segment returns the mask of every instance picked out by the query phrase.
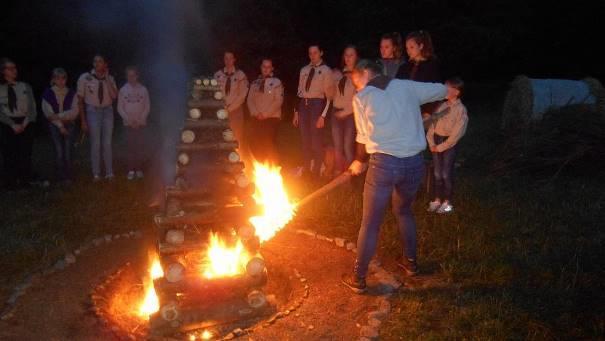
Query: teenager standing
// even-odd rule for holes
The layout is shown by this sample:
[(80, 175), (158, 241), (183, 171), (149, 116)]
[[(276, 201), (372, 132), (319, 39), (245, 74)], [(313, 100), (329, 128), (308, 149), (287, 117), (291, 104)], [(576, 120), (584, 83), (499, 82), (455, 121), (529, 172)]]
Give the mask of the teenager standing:
[(244, 105), (249, 87), (249, 82), (244, 72), (236, 67), (236, 57), (233, 51), (225, 51), (223, 57), (224, 67), (215, 73), (214, 77), (218, 82), (222, 90), (231, 128), (241, 148), (244, 143)]
[(393, 32), (382, 35), (380, 43), (380, 50), (381, 58), (378, 60), (382, 67), (382, 73), (390, 78), (394, 78), (405, 61), (402, 56), (403, 54), (403, 44), (401, 35), (397, 32)]
[(262, 162), (267, 161), (278, 164), (277, 141), (277, 134), (282, 112), (281, 108), (283, 103), (284, 95), (284, 89), (280, 80), (273, 75), (274, 69), (273, 62), (269, 57), (262, 60), (260, 68), (261, 73), (257, 80), (251, 84), (248, 96), (247, 103), (252, 121), (253, 140), (250, 144), (256, 160)]
[(0, 92), (0, 147), (4, 162), (4, 175), (5, 185), (10, 189), (28, 185), (32, 175), (32, 165), (31, 158), (34, 134), (32, 123), (36, 121), (37, 110), (32, 89), (29, 84), (18, 81), (18, 72), (16, 64), (9, 59), (1, 59), (0, 64), (0, 73), (1, 77)]
[[(405, 45), (409, 61), (400, 68), (396, 76), (399, 79), (405, 79), (420, 82), (442, 82), (439, 63), (434, 53), (434, 49), (431, 36), (427, 31), (420, 30), (412, 32), (406, 36)], [(441, 102), (425, 103), (421, 108), (424, 121), (427, 122), (430, 117)]]
[(121, 117), (126, 128), (127, 145), (128, 172), (127, 176), (128, 180), (132, 180), (136, 177), (140, 179), (144, 177), (143, 168), (143, 158), (145, 146), (145, 128), (150, 109), (150, 101), (147, 88), (139, 82), (139, 70), (134, 66), (128, 66), (125, 71), (127, 82), (120, 90), (118, 96), (118, 103), (117, 110)]
[(358, 152), (355, 160), (350, 167), (351, 174), (358, 175), (367, 168), (366, 162), (369, 158), (369, 169), (365, 181), (363, 197), (363, 214), (357, 244), (357, 254), (353, 274), (343, 275), (343, 283), (357, 293), (366, 291), (366, 277), (370, 260), (374, 255), (377, 247), (379, 231), (388, 202), (392, 200), (393, 212), (397, 221), (404, 255), (401, 264), (407, 274), (412, 275), (417, 274), (416, 259), (416, 226), (411, 207), (424, 173), (424, 163), (421, 153), (426, 147), (426, 141), (419, 109), (419, 104), (440, 100), (446, 97), (446, 88), (442, 84), (392, 80), (382, 74), (382, 68), (374, 62), (363, 60), (357, 64), (352, 77), (354, 83), (359, 92), (355, 95), (353, 103), (357, 133)]
[(75, 121), (78, 117), (79, 113), (78, 97), (75, 90), (71, 89), (66, 86), (67, 80), (67, 74), (65, 70), (61, 68), (55, 68), (52, 72), (51, 86), (43, 92), (41, 104), (42, 110), (49, 122), (49, 129), (55, 146), (57, 174), (60, 181), (69, 182), (73, 180), (73, 174), (71, 157), (75, 136), (76, 128)]
[(335, 172), (340, 173), (344, 171), (351, 163), (354, 157), (355, 143), (355, 124), (353, 112), (352, 101), (355, 94), (355, 89), (351, 79), (351, 74), (358, 60), (358, 52), (355, 46), (349, 46), (344, 49), (342, 57), (342, 70), (335, 69), (334, 73), (335, 83), (335, 90), (333, 106), (333, 111), (331, 119), (331, 126), (332, 136), (335, 152)]
[(80, 112), (82, 116), (82, 127), (84, 131), (88, 130), (90, 134), (91, 156), (91, 162), (93, 178), (95, 182), (100, 180), (101, 172), (101, 153), (102, 151), (105, 170), (105, 178), (109, 180), (114, 178), (112, 159), (112, 138), (114, 123), (114, 118), (113, 103), (117, 96), (117, 87), (114, 78), (109, 73), (109, 66), (105, 57), (97, 54), (93, 59), (93, 69), (81, 75), (77, 83), (77, 93), (79, 97), (80, 105)]
[(327, 114), (334, 91), (334, 82), (331, 69), (323, 61), (323, 51), (318, 44), (309, 45), (308, 52), (310, 63), (301, 69), (299, 77), (298, 91), (299, 103), (294, 113), (293, 124), (300, 129), (302, 144), (302, 150), (304, 162), (303, 171), (315, 178), (319, 178), (323, 157), (322, 129), (324, 128)]

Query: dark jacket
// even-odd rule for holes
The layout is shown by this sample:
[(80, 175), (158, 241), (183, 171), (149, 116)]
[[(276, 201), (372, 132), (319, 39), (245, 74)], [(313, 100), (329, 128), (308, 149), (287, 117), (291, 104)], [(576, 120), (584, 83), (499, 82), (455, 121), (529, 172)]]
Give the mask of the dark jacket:
[(437, 59), (432, 58), (425, 61), (422, 61), (418, 63), (411, 61), (402, 65), (399, 69), (395, 77), (395, 78), (400, 79), (404, 79), (416, 81), (421, 82), (442, 82), (439, 63)]

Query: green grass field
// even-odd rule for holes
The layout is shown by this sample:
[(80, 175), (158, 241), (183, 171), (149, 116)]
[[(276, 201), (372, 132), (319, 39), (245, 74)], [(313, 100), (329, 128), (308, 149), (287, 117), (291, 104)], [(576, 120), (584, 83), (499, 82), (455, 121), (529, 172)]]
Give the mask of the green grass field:
[[(382, 331), (383, 339), (602, 339), (605, 334), (605, 230), (604, 225), (605, 183), (600, 176), (578, 177), (568, 174), (553, 179), (534, 176), (493, 176), (488, 167), (496, 157), (502, 141), (498, 131), (503, 88), (477, 85), (470, 90), (472, 97), (466, 101), (470, 116), (469, 130), (460, 147), (461, 168), (457, 169), (455, 188), (455, 213), (445, 217), (426, 214), (425, 207), (430, 198), (422, 190), (415, 205), (419, 230), (419, 260), (421, 271), (443, 277), (448, 285), (435, 289), (404, 291), (396, 296), (395, 312)], [(129, 183), (122, 177), (111, 183), (92, 184), (85, 177), (70, 188), (52, 187), (46, 190), (38, 189), (25, 192), (0, 193), (0, 272), (0, 299), (6, 299), (10, 289), (29, 271), (50, 264), (85, 240), (106, 232), (113, 233), (151, 225), (152, 212), (146, 207), (147, 197), (146, 183)], [(341, 189), (301, 210), (298, 215), (328, 235), (343, 236), (355, 241), (361, 214), (361, 186)], [(391, 214), (387, 214), (382, 233), (379, 251), (382, 257), (397, 257), (401, 253)], [(284, 126), (280, 140), (285, 164), (293, 165), (298, 156), (296, 131)], [(51, 150), (46, 145), (37, 147), (39, 158), (49, 167)], [(298, 196), (305, 193), (292, 186)]]

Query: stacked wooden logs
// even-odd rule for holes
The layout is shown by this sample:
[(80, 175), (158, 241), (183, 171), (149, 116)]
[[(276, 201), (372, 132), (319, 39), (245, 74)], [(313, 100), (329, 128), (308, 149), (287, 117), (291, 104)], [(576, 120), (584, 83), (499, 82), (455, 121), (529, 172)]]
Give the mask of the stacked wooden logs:
[[(154, 217), (158, 233), (157, 249), (165, 276), (155, 280), (154, 284), (160, 303), (160, 311), (150, 317), (151, 333), (158, 335), (169, 335), (197, 328), (265, 315), (271, 309), (266, 302), (262, 289), (267, 279), (265, 264), (258, 252), (260, 244), (248, 219), (259, 211), (252, 198), (255, 186), (245, 177), (243, 163), (238, 152), (238, 144), (230, 127), (228, 114), (224, 107), (223, 94), (216, 80), (202, 77), (193, 79), (190, 87), (189, 108), (178, 146), (177, 170), (174, 184), (166, 188), (166, 207), (163, 213)], [(208, 246), (210, 232), (217, 233), (225, 240), (241, 240), (251, 257), (244, 273), (235, 277), (208, 279), (203, 276), (198, 262), (202, 261)]]

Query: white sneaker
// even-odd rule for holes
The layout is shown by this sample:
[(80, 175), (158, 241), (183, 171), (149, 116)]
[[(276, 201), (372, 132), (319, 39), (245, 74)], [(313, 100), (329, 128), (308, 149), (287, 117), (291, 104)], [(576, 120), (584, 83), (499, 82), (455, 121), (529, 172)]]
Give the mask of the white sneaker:
[(453, 207), (450, 203), (446, 201), (441, 205), (437, 211), (438, 214), (445, 214), (453, 212)]
[(110, 181), (114, 179), (115, 175), (114, 177), (114, 174), (108, 174), (105, 176), (105, 180), (106, 180)]
[(144, 175), (143, 171), (139, 171), (141, 170), (137, 171), (136, 170), (136, 175), (138, 179), (142, 179), (144, 176)]
[(133, 180), (135, 177), (135, 172), (133, 171), (129, 171), (127, 175), (127, 179), (129, 180)]
[(93, 182), (95, 182), (95, 183), (100, 181), (101, 179), (99, 175), (94, 175), (93, 178)]
[(429, 212), (436, 212), (442, 205), (440, 201), (433, 201), (429, 203), (429, 206), (427, 210)]

